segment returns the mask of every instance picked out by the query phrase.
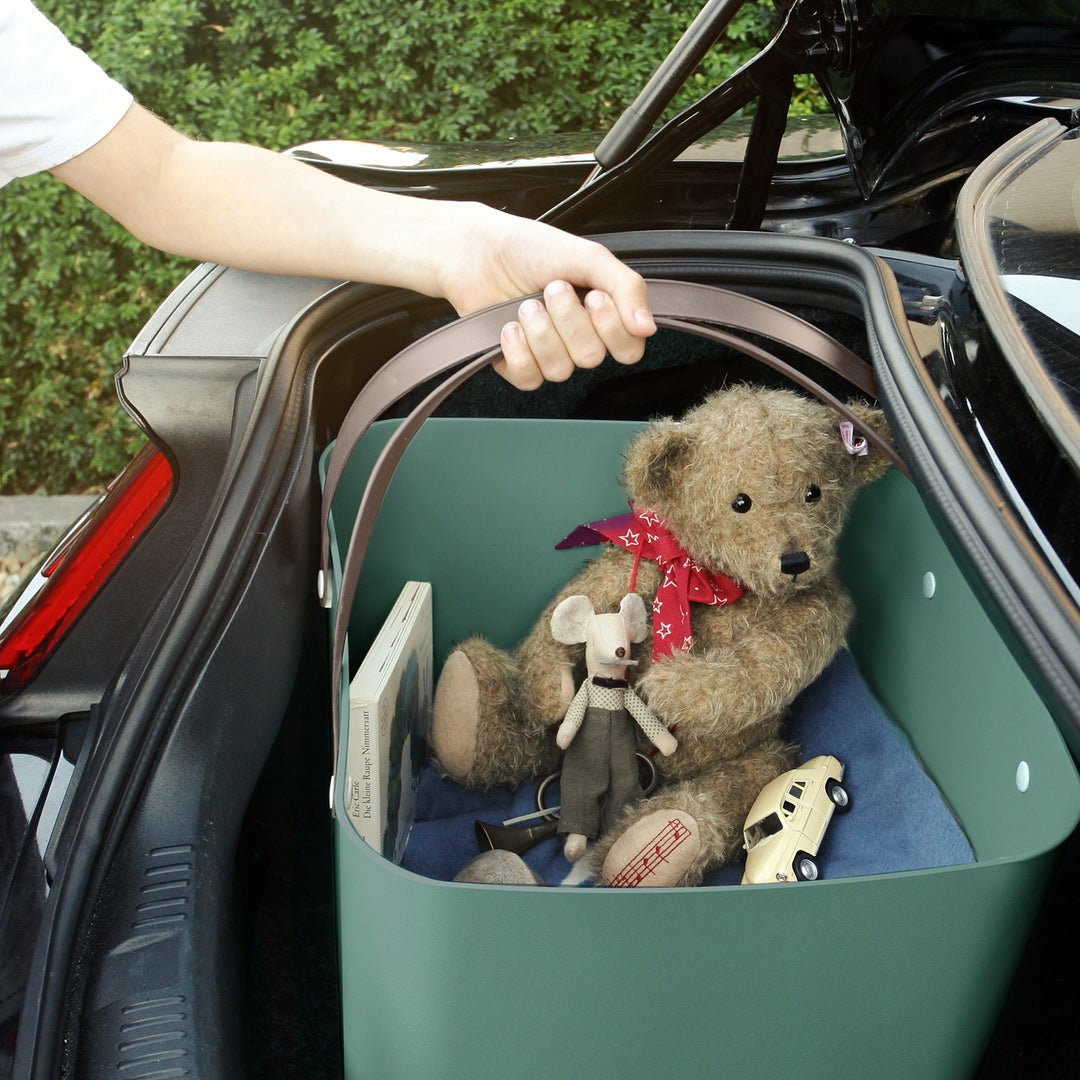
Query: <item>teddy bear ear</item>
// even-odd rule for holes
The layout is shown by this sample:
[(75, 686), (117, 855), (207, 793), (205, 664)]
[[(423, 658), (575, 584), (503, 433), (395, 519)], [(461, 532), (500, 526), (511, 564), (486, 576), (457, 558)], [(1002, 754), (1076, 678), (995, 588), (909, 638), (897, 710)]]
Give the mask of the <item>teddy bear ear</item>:
[[(853, 438), (857, 440), (860, 432), (873, 432), (891, 444), (892, 440), (888, 423), (882, 409), (857, 400), (853, 400), (846, 403), (858, 419)], [(889, 458), (876, 446), (870, 442), (865, 453), (855, 452), (849, 444), (848, 448), (853, 454), (854, 471), (859, 483), (866, 484), (876, 480), (887, 471), (891, 463)], [(847, 445), (852, 436), (844, 434), (841, 426), (842, 437)]]
[(634, 503), (642, 507), (653, 507), (664, 502), (682, 481), (682, 475), (691, 453), (692, 437), (687, 425), (670, 419), (654, 423), (635, 437), (628, 450), (623, 470), (624, 484)]

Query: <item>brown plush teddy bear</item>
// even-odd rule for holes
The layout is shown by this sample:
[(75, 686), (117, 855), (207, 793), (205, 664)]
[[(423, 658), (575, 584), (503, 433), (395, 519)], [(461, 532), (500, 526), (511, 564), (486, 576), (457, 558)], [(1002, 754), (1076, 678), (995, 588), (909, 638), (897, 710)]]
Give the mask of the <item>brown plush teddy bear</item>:
[[(634, 512), (620, 520), (593, 523), (566, 542), (605, 541), (601, 554), (564, 587), (512, 655), (477, 637), (460, 644), (447, 660), (436, 691), (432, 740), (439, 766), (467, 788), (514, 784), (559, 769), (555, 732), (583, 676), (579, 652), (552, 637), (551, 618), (555, 605), (575, 593), (588, 597), (597, 612), (615, 611), (626, 593), (639, 592), (653, 616), (648, 634), (635, 649), (634, 686), (678, 739), (675, 752), (655, 759), (662, 783), (654, 794), (630, 805), (598, 841), (593, 853), (604, 885), (690, 885), (740, 853), (744, 816), (763, 785), (796, 763), (798, 751), (783, 735), (784, 714), (798, 693), (820, 674), (843, 644), (853, 607), (836, 574), (836, 541), (856, 489), (885, 472), (889, 460), (826, 405), (792, 391), (736, 385), (715, 393), (681, 419), (653, 422), (631, 441), (622, 476)], [(853, 405), (865, 431), (886, 431), (880, 409)]]

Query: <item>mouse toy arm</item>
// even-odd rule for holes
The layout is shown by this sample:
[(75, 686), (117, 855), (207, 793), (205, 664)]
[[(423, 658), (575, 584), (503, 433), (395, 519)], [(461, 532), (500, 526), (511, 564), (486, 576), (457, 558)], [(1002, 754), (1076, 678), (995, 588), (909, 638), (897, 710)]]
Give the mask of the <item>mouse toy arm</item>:
[(559, 748), (565, 750), (570, 744), (579, 730), (584, 718), (588, 702), (588, 682), (582, 684), (568, 708), (565, 716), (558, 729), (556, 736), (556, 741)]
[(674, 735), (650, 709), (646, 703), (629, 687), (626, 692), (625, 703), (627, 710), (652, 744), (665, 756), (670, 756), (675, 750), (678, 744)]

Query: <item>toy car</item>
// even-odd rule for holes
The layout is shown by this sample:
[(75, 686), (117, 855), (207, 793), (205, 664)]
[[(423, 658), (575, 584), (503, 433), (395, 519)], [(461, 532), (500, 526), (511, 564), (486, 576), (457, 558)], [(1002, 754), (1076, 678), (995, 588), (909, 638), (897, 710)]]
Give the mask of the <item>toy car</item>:
[(749, 812), (744, 829), (744, 845), (747, 855), (742, 884), (816, 880), (820, 875), (816, 857), (834, 812), (846, 812), (851, 806), (850, 796), (841, 783), (845, 766), (833, 756), (825, 755), (815, 757), (776, 778), (763, 789)]

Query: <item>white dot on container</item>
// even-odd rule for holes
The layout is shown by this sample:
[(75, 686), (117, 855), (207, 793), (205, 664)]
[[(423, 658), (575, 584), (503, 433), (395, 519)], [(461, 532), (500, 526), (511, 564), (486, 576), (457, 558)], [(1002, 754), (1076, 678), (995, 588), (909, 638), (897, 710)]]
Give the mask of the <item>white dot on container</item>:
[(936, 578), (932, 571), (927, 571), (924, 575), (922, 581), (922, 590), (924, 597), (928, 599), (933, 597), (936, 591)]
[(1028, 791), (1030, 781), (1030, 770), (1027, 761), (1022, 761), (1017, 765), (1016, 776), (1016, 786), (1021, 793)]

